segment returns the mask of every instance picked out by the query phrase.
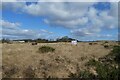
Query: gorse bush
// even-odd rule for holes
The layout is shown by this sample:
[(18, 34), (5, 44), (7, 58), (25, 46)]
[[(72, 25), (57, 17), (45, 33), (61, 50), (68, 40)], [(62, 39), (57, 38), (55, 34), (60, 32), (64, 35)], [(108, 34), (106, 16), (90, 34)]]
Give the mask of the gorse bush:
[[(82, 71), (72, 74), (69, 75), (69, 77), (74, 78), (89, 78), (96, 79), (100, 80), (98, 79), (103, 80), (118, 80), (120, 77), (120, 46), (114, 46), (113, 49), (110, 54), (106, 56), (101, 59), (96, 60), (94, 59), (89, 60), (86, 64), (87, 67), (92, 68), (94, 67), (95, 71), (96, 71), (97, 75), (92, 74), (89, 70)], [(113, 62), (110, 62), (106, 59), (110, 59), (113, 58), (112, 61)], [(100, 60), (104, 59), (106, 61), (103, 62)], [(114, 63), (115, 62), (117, 63)]]
[(73, 74), (72, 72), (69, 76), (71, 78), (83, 78), (88, 79), (88, 78), (92, 79), (96, 79), (100, 80), (98, 79), (103, 80), (115, 80), (119, 78), (120, 70), (119, 68), (113, 67), (110, 65), (105, 64), (100, 62), (101, 61), (97, 61), (93, 59), (91, 60), (87, 63), (88, 68), (89, 67), (95, 67), (95, 68), (97, 75), (95, 75), (88, 70), (81, 71)]
[(50, 52), (54, 52), (56, 50), (54, 48), (47, 46), (43, 46), (39, 48), (39, 52), (45, 53)]
[(97, 77), (99, 78), (103, 78), (103, 80), (107, 80), (110, 79), (108, 80), (113, 79), (117, 79), (118, 77), (118, 69), (117, 68), (107, 64), (102, 63), (99, 61), (91, 60), (87, 63), (90, 65), (96, 67), (96, 71), (98, 75)]
[(76, 73), (72, 73), (67, 77), (74, 78), (94, 78), (94, 75), (88, 71), (84, 70), (85, 71), (81, 71)]
[(99, 63), (94, 59), (92, 59), (88, 61), (86, 65), (89, 66), (97, 65)]
[(112, 51), (111, 51), (110, 55), (116, 57), (114, 58), (117, 63), (120, 63), (120, 46), (114, 46)]
[[(120, 77), (120, 65), (119, 67), (120, 59), (120, 46), (114, 46), (112, 52), (111, 50), (110, 54), (105, 57), (103, 57), (106, 61), (105, 62), (101, 62), (101, 60), (97, 61), (93, 59), (88, 62), (87, 65), (88, 65), (96, 67), (96, 71), (98, 74), (97, 78), (98, 77), (99, 78), (103, 78), (103, 80), (109, 80), (107, 79), (112, 80), (116, 80), (116, 79), (120, 78), (119, 75)], [(111, 63), (110, 61), (111, 64), (106, 64), (109, 63), (109, 61), (106, 59), (111, 59), (109, 58), (113, 58), (113, 61), (112, 62), (116, 61), (115, 62), (117, 63), (118, 67), (118, 68), (115, 66), (111, 66), (113, 65), (117, 65), (115, 63)]]

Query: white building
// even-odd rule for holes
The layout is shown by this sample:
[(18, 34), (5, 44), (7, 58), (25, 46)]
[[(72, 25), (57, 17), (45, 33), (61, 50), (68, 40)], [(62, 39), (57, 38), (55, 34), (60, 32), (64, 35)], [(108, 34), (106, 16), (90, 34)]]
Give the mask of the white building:
[(17, 42), (23, 43), (26, 41), (19, 41)]
[(73, 45), (77, 45), (77, 41), (75, 40), (73, 41), (71, 41), (72, 46)]

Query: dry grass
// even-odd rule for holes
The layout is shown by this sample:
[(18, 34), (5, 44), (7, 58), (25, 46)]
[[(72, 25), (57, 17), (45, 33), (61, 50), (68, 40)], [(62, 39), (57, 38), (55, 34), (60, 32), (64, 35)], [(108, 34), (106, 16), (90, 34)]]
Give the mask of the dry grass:
[[(9, 70), (11, 70), (11, 69), (14, 71), (13, 74), (11, 74), (8, 76), (14, 78), (18, 78), (18, 77), (22, 78), (26, 77), (30, 77), (30, 75), (27, 71), (26, 73), (27, 70), (31, 70), (30, 73), (32, 73), (31, 75), (38, 78), (48, 77), (61, 78), (67, 78), (70, 73), (75, 73), (76, 71), (76, 64), (79, 69), (84, 69), (85, 67), (84, 63), (85, 64), (90, 59), (94, 57), (94, 58), (98, 58), (102, 57), (106, 55), (110, 52), (111, 49), (107, 49), (102, 45), (100, 45), (104, 43), (102, 42), (97, 42), (97, 44), (89, 45), (89, 43), (80, 42), (77, 46), (72, 45), (69, 43), (39, 43), (39, 44), (34, 46), (29, 43), (19, 43), (7, 44), (3, 44), (2, 51), (2, 56), (3, 68), (3, 76), (5, 77), (9, 77), (4, 73), (6, 70), (9, 74)], [(49, 46), (55, 48), (55, 52), (49, 52), (46, 54), (41, 54), (37, 52), (39, 48), (40, 47), (45, 45), (45, 46)], [(118, 43), (113, 42), (109, 42), (110, 45), (115, 45)], [(10, 65), (15, 65), (15, 70), (14, 68), (14, 66), (10, 67), (12, 66)], [(5, 69), (7, 68), (8, 66), (8, 69)], [(33, 67), (28, 67), (31, 66)], [(5, 66), (6, 68), (4, 68)], [(23, 74), (24, 73), (26, 74)]]

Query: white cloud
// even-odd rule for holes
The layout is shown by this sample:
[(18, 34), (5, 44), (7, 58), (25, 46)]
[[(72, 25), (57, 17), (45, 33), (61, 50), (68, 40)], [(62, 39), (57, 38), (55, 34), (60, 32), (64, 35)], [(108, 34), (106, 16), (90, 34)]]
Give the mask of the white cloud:
[[(79, 27), (76, 29), (72, 29), (71, 32), (73, 35), (81, 37), (91, 36), (95, 35), (94, 36), (103, 30), (107, 29), (105, 30), (110, 29), (117, 28), (118, 26), (117, 25), (117, 21), (116, 17), (114, 17), (110, 15), (109, 16), (109, 11), (103, 11), (101, 12), (96, 9), (92, 7), (89, 8), (86, 18), (87, 16), (88, 18), (88, 19), (90, 22), (85, 25), (84, 28)], [(99, 13), (99, 17), (98, 15)]]
[(43, 29), (42, 29), (39, 31), (46, 33), (52, 34), (54, 33), (47, 30)]
[(2, 2), (29, 2), (27, 1), (32, 2), (38, 2), (36, 1), (41, 2), (119, 2), (119, 0), (2, 0)]
[(86, 40), (84, 41), (89, 40), (87, 41), (96, 40), (118, 40), (118, 38), (117, 34), (112, 35), (112, 34), (109, 33), (107, 34), (93, 33), (88, 31), (90, 30), (87, 29), (75, 29), (77, 30), (73, 30), (71, 31), (72, 37), (76, 38), (80, 40), (84, 40), (82, 41)]
[(3, 37), (13, 39), (20, 39), (25, 38), (23, 39), (28, 38), (32, 39), (39, 38), (44, 38), (48, 36), (48, 34), (52, 34), (52, 32), (42, 29), (37, 31), (35, 30), (26, 29), (22, 29), (19, 27), (17, 26), (22, 26), (17, 23), (12, 22), (14, 23), (12, 23), (8, 21), (2, 20), (1, 19), (2, 24), (1, 22), (2, 27), (5, 27), (3, 28), (2, 28), (1, 32), (0, 32)]
[(35, 4), (29, 5), (31, 6), (26, 6), (24, 11), (25, 11), (29, 14), (31, 14), (37, 16), (43, 16), (48, 17), (44, 20), (45, 22), (46, 23), (47, 23), (52, 26), (59, 26), (69, 28), (73, 28), (77, 26), (81, 26), (82, 24), (82, 26), (88, 22), (88, 18), (87, 17), (83, 17), (87, 12), (88, 7), (92, 5), (94, 3), (79, 3), (73, 2), (75, 3), (38, 3), (37, 5)]
[(101, 12), (100, 15), (100, 20), (104, 22), (104, 26), (102, 27), (105, 27), (109, 29), (113, 28), (117, 28), (118, 26), (118, 19), (117, 18), (110, 15), (109, 16), (109, 12)]
[(16, 28), (20, 26), (20, 23), (14, 22), (16, 23), (12, 22), (9, 22), (4, 20), (0, 20), (0, 24), (3, 28), (7, 28), (12, 29)]
[[(100, 13), (100, 11), (96, 9), (92, 6), (95, 3), (88, 3), (90, 2), (82, 3), (77, 2), (71, 3), (66, 3), (68, 2), (64, 3), (62, 2), (56, 3), (52, 2), (50, 3), (49, 2), (33, 4), (23, 7), (22, 11), (29, 14), (36, 16), (42, 16), (46, 17), (45, 22), (46, 23), (47, 23), (52, 26), (59, 26), (69, 28), (74, 28), (82, 26), (87, 24), (88, 22), (88, 18), (91, 22), (90, 26), (104, 27), (109, 28), (115, 28), (117, 25), (117, 21), (114, 20), (118, 19), (114, 16), (112, 16), (117, 14), (114, 14), (117, 13), (117, 9), (115, 8), (117, 8), (116, 4), (112, 4), (112, 2), (111, 5), (112, 5), (110, 11), (101, 11)], [(112, 10), (115, 10), (115, 13), (114, 13), (110, 13), (114, 11)], [(100, 14), (100, 16), (97, 15)]]
[(53, 26), (61, 26), (67, 28), (75, 28), (80, 26), (84, 26), (86, 23), (87, 25), (88, 19), (87, 17), (81, 17), (83, 18), (79, 18), (71, 20), (56, 20), (52, 21), (48, 19), (44, 19), (44, 21), (45, 23), (50, 25)]
[(113, 17), (118, 17), (118, 12), (119, 14), (118, 10), (119, 8), (120, 10), (119, 6), (120, 8), (119, 4), (120, 6), (120, 3), (118, 2), (112, 2), (111, 4), (110, 15), (115, 16)]
[[(61, 2), (57, 3), (51, 2), (52, 3), (47, 2), (43, 2), (41, 3), (33, 4), (26, 6), (23, 8), (23, 12), (25, 12), (32, 15), (39, 16), (46, 16), (51, 19), (60, 19), (64, 20), (67, 19), (71, 19), (83, 16), (87, 11), (87, 8), (93, 4), (94, 3), (83, 3), (81, 4), (76, 2), (72, 3), (67, 3), (67, 2), (65, 3)], [(76, 12), (73, 12), (74, 11)]]
[(75, 35), (75, 36), (84, 37), (85, 37), (92, 34), (93, 33), (90, 33), (87, 29), (83, 28), (84, 29), (79, 29), (71, 30), (71, 33)]
[[(18, 11), (24, 13), (29, 14), (35, 16), (39, 16), (44, 17), (46, 18), (43, 18), (44, 23), (45, 23), (51, 26), (58, 27), (63, 27), (71, 30), (71, 33), (75, 35), (82, 36), (90, 35), (91, 36), (100, 33), (102, 30), (113, 29), (118, 27), (117, 16), (118, 10), (117, 3), (110, 3), (111, 5), (110, 10), (99, 11), (91, 5), (96, 4), (93, 2), (80, 2), (82, 3), (76, 2), (72, 3), (66, 2), (61, 2), (57, 3), (53, 2), (40, 2), (40, 3), (28, 5), (25, 5), (25, 3), (9, 3), (14, 10), (20, 10)], [(47, 32), (45, 31), (43, 30), (43, 32)]]
[(3, 2), (2, 5), (2, 9), (9, 9), (15, 11), (19, 10), (17, 11), (20, 12), (26, 5), (26, 3), (24, 2)]
[[(49, 35), (53, 33), (48, 31), (46, 32), (40, 30), (38, 31), (27, 29), (13, 29), (15, 30), (9, 29), (2, 29), (2, 36), (4, 37), (9, 37), (11, 40), (11, 38), (14, 39), (14, 37), (18, 39), (23, 38), (23, 39), (27, 38), (30, 39), (42, 38), (46, 38), (47, 36), (51, 36)], [(6, 35), (7, 35), (8, 36), (6, 36)]]

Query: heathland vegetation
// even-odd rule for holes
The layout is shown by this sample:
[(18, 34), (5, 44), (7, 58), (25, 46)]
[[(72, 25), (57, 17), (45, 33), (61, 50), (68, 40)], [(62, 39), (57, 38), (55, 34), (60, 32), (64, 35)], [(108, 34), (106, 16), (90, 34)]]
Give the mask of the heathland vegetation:
[[(118, 80), (120, 77), (120, 45), (115, 41), (104, 41), (84, 42), (77, 42), (79, 43), (75, 46), (76, 45), (71, 45), (70, 41), (75, 39), (65, 37), (61, 37), (63, 38), (58, 39), (55, 41), (43, 39), (39, 39), (33, 40), (29, 39), (21, 40), (22, 41), (26, 41), (23, 43), (14, 43), (14, 41), (16, 42), (17, 40), (2, 39), (3, 44), (2, 49), (2, 74), (3, 78), (79, 78), (88, 79), (88, 78), (100, 80)], [(34, 44), (30, 44), (33, 43), (34, 41)]]

